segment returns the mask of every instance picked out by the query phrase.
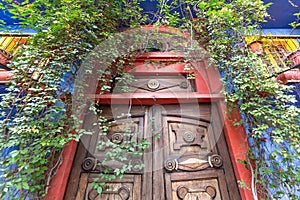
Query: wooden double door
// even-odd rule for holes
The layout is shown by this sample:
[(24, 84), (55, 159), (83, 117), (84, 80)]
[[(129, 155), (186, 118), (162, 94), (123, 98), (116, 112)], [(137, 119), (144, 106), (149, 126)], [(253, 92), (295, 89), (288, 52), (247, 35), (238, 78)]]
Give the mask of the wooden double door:
[[(184, 200), (237, 200), (241, 199), (223, 133), (221, 120), (216, 103), (184, 103), (186, 104), (170, 105), (135, 106), (122, 105), (106, 106), (101, 107), (102, 114), (110, 124), (108, 132), (105, 136), (95, 128), (93, 134), (82, 139), (78, 147), (65, 196), (66, 200), (76, 199), (81, 200)], [(102, 194), (98, 194), (97, 190), (92, 186), (96, 179), (100, 183), (99, 174), (106, 168), (101, 164), (110, 148), (97, 148), (98, 140), (107, 140), (122, 145), (128, 138), (128, 129), (130, 133), (130, 139), (138, 143), (145, 139), (151, 144), (142, 155), (125, 159), (127, 163), (133, 163), (145, 166), (141, 168), (133, 168), (127, 171), (121, 179), (114, 179), (106, 182)], [(88, 113), (83, 125), (91, 128), (98, 116)], [(120, 117), (124, 112), (126, 116)], [(129, 156), (124, 152), (124, 157)], [(123, 165), (116, 161), (117, 165)]]

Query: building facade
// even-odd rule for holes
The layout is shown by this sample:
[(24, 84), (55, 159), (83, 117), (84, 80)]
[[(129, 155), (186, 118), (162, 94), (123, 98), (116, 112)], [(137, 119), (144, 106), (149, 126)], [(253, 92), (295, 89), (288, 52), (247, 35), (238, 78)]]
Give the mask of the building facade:
[[(135, 69), (127, 72), (133, 75), (136, 82), (127, 85), (131, 92), (123, 93), (120, 88), (125, 85), (116, 85), (111, 93), (100, 95), (91, 94), (94, 101), (101, 106), (104, 114), (113, 123), (104, 139), (109, 140), (116, 144), (126, 143), (127, 138), (126, 134), (133, 135), (135, 142), (139, 143), (139, 134), (149, 139), (152, 145), (141, 157), (127, 158), (129, 162), (144, 165), (144, 169), (134, 169), (127, 171), (122, 179), (116, 179), (107, 183), (107, 189), (101, 195), (91, 186), (96, 178), (96, 174), (105, 170), (105, 166), (101, 164), (108, 149), (97, 149), (95, 142), (103, 139), (99, 135), (99, 130), (95, 130), (95, 134), (82, 139), (80, 143), (73, 141), (69, 142), (64, 148), (61, 164), (55, 176), (51, 181), (46, 199), (163, 199), (237, 199), (250, 200), (254, 199), (250, 190), (238, 186), (238, 180), (244, 180), (247, 185), (251, 185), (251, 173), (239, 160), (244, 160), (248, 149), (247, 134), (243, 126), (234, 126), (231, 117), (241, 118), (237, 109), (229, 116), (223, 112), (226, 108), (221, 90), (222, 86), (217, 68), (207, 68), (207, 59), (187, 65), (197, 65), (197, 70), (187, 71), (183, 54), (163, 51), (161, 52), (149, 52), (138, 56), (133, 63)], [(282, 16), (277, 13), (278, 6), (290, 13), (294, 12), (295, 8), (276, 0), (270, 14), (274, 16), (274, 20), (264, 25), (260, 36), (248, 36), (245, 42), (253, 52), (265, 57), (264, 61), (272, 64), (273, 68), (267, 69), (270, 73), (270, 78), (274, 77), (286, 84), (291, 84), (295, 86), (294, 93), (299, 98), (298, 92), (300, 88), (300, 33), (298, 29), (292, 30), (286, 25), (292, 20), (291, 16)], [(23, 34), (2, 33), (0, 40), (0, 82), (4, 92), (5, 85), (13, 75), (7, 65), (20, 46), (24, 45), (33, 32), (26, 30)], [(95, 121), (97, 117), (85, 110), (83, 126), (88, 126)], [(121, 114), (120, 110), (128, 112), (130, 119), (121, 117), (117, 123), (113, 122), (114, 117)], [(172, 29), (160, 27), (158, 32), (166, 34), (172, 33)], [(193, 73), (193, 79), (187, 78)], [(160, 133), (159, 137), (152, 131)], [(8, 22), (16, 23), (8, 18)], [(11, 29), (19, 29), (13, 25)], [(152, 29), (149, 25), (144, 29)], [(2, 152), (3, 156), (9, 152)], [(149, 123), (154, 125), (149, 128)]]

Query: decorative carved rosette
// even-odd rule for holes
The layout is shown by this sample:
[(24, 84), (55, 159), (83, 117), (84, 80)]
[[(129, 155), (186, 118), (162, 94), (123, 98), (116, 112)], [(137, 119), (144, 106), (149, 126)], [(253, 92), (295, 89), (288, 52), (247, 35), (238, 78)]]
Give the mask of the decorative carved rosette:
[(115, 133), (112, 135), (112, 139), (111, 139), (113, 143), (117, 144), (121, 144), (123, 141), (123, 135), (120, 133)]
[(222, 166), (223, 165), (223, 161), (221, 156), (216, 154), (214, 154), (210, 156), (209, 155), (208, 160), (212, 168), (213, 167), (218, 168)]
[(178, 168), (178, 163), (176, 159), (168, 159), (170, 160), (166, 160), (164, 163), (164, 166), (167, 171), (170, 172), (171, 172)]
[(91, 171), (95, 169), (97, 165), (97, 159), (90, 157), (86, 157), (88, 158), (85, 158), (82, 164), (82, 169), (86, 171)]
[(190, 143), (194, 142), (195, 138), (195, 133), (194, 133), (191, 131), (185, 131), (183, 134), (183, 138), (185, 142)]
[(185, 89), (186, 89), (190, 86), (189, 85), (187, 81), (184, 81), (180, 83), (179, 87)]
[(152, 79), (148, 81), (147, 86), (148, 88), (153, 90), (158, 89), (160, 85), (159, 81), (155, 79)]

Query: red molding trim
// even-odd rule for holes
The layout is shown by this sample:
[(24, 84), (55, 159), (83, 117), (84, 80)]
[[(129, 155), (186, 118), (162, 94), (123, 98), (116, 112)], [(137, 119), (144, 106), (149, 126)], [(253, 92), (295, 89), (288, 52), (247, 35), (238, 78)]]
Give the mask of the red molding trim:
[(279, 80), (283, 82), (283, 83), (294, 82), (300, 82), (300, 70), (298, 69), (296, 70), (291, 70), (279, 75), (276, 79), (277, 80)]
[[(220, 115), (223, 115), (224, 123), (224, 129), (225, 137), (229, 151), (235, 174), (237, 180), (243, 180), (247, 186), (251, 188), (251, 180), (252, 176), (251, 171), (246, 168), (244, 164), (238, 162), (238, 159), (243, 160), (247, 160), (246, 152), (247, 154), (249, 147), (248, 139), (244, 128), (242, 125), (236, 126), (233, 125), (233, 119), (240, 120), (241, 118), (240, 113), (236, 107), (230, 114), (224, 102), (220, 102), (219, 105)], [(243, 188), (239, 188), (241, 196), (243, 200), (254, 200), (253, 196), (250, 190)]]
[(0, 83), (8, 83), (10, 78), (13, 76), (13, 73), (9, 71), (0, 71)]
[(72, 166), (76, 151), (78, 143), (79, 142), (74, 141), (70, 141), (70, 142), (66, 144), (63, 150), (62, 163), (53, 179), (50, 181), (48, 192), (45, 198), (45, 200), (63, 200), (67, 185)]
[(95, 100), (97, 103), (102, 104), (130, 104), (128, 103), (135, 105), (135, 104), (139, 105), (142, 103), (143, 105), (166, 104), (190, 103), (197, 102), (216, 102), (220, 100), (224, 100), (224, 96), (219, 94), (209, 94), (187, 93), (181, 93), (183, 94), (177, 93), (134, 93), (132, 94), (126, 93), (122, 94), (116, 94), (94, 95), (90, 95), (90, 98)]

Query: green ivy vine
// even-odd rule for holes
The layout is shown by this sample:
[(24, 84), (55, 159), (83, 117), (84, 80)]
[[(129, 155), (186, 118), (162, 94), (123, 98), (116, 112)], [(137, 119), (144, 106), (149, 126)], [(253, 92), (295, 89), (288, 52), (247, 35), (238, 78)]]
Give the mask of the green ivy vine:
[(98, 44), (111, 34), (119, 31), (119, 27), (132, 27), (139, 24), (142, 18), (139, 7), (137, 2), (116, 1), (72, 0), (55, 1), (41, 0), (32, 1), (25, 1), (19, 2), (5, 1), (4, 7), (18, 19), (22, 27), (34, 29), (37, 33), (31, 37), (27, 45), (22, 47), (9, 65), (13, 70), (14, 76), (10, 83), (9, 92), (2, 96), (1, 104), (3, 120), (1, 122), (1, 150), (16, 147), (9, 155), (1, 159), (2, 180), (0, 184), (0, 198), (10, 197), (11, 199), (40, 198), (44, 197), (48, 189), (48, 185), (61, 163), (62, 147), (69, 141), (74, 139), (78, 140), (80, 136), (76, 134), (70, 134), (75, 130), (74, 119), (72, 119), (72, 99), (70, 88), (62, 88), (61, 84), (66, 74), (71, 74), (70, 81), (74, 81), (75, 75), (84, 57)]
[[(264, 5), (261, 0), (245, 0), (218, 1), (214, 0), (158, 1), (158, 10), (152, 13), (144, 13), (139, 1), (81, 0), (60, 0), (56, 1), (46, 0), (24, 1), (20, 2), (4, 0), (1, 6), (20, 20), (22, 27), (35, 29), (37, 33), (31, 37), (28, 43), (22, 47), (8, 66), (13, 69), (14, 76), (10, 83), (7, 94), (2, 95), (1, 107), (2, 111), (0, 149), (3, 151), (9, 148), (15, 148), (10, 154), (1, 158), (1, 177), (0, 188), (0, 198), (11, 197), (11, 199), (42, 198), (46, 195), (50, 182), (61, 163), (62, 148), (69, 140), (79, 140), (82, 134), (89, 134), (81, 131), (75, 134), (71, 134), (76, 128), (72, 111), (72, 93), (70, 89), (61, 87), (61, 83), (66, 80), (66, 74), (70, 75), (69, 81), (73, 82), (85, 56), (108, 37), (124, 28), (131, 28), (147, 23), (181, 28), (191, 34), (210, 54), (211, 62), (215, 64), (223, 74), (224, 93), (229, 110), (238, 107), (243, 117), (241, 121), (235, 121), (236, 124), (243, 124), (247, 131), (251, 147), (248, 154), (248, 160), (240, 160), (252, 173), (252, 185), (246, 185), (240, 180), (240, 185), (251, 190), (255, 199), (279, 199), (285, 196), (291, 199), (299, 198), (295, 190), (299, 190), (300, 178), (300, 170), (296, 165), (300, 159), (300, 141), (299, 108), (292, 105), (297, 100), (289, 93), (293, 88), (269, 78), (268, 65), (264, 60), (248, 50), (243, 40), (247, 34), (255, 34), (259, 28), (259, 23), (263, 23), (268, 16), (267, 11), (268, 5)], [(103, 179), (111, 179), (122, 175), (131, 165), (115, 171), (112, 177), (107, 176)], [(109, 83), (113, 77), (112, 71), (108, 70), (102, 81)], [(103, 129), (107, 129), (105, 119), (100, 116), (97, 124)], [(101, 111), (97, 109), (97, 105), (93, 105), (89, 108), (98, 116)], [(148, 145), (146, 141), (138, 147), (142, 152)], [(101, 192), (103, 183), (93, 185)], [(123, 150), (130, 151), (130, 146), (122, 146)], [(109, 91), (109, 87), (102, 87), (102, 92)], [(120, 158), (119, 152), (115, 152), (112, 156), (116, 156)], [(99, 144), (111, 146), (111, 143)], [(117, 71), (122, 72), (122, 65)], [(107, 63), (115, 61), (107, 59)]]

